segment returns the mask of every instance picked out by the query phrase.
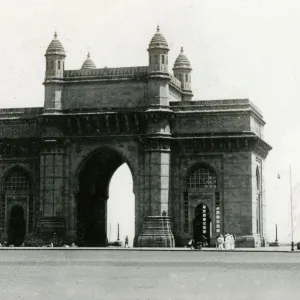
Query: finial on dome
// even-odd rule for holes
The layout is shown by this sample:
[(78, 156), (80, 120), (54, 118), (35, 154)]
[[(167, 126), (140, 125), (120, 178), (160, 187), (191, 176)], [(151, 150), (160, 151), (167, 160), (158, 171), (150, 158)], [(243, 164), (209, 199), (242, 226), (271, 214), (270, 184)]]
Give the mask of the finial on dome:
[(90, 56), (90, 52), (88, 52), (87, 57), (89, 60)]
[(157, 32), (161, 31), (160, 30), (160, 28), (158, 24), (157, 26)]
[(56, 40), (57, 36), (57, 31), (55, 30), (54, 37)]
[(185, 52), (184, 51), (183, 47), (181, 47), (181, 53)]

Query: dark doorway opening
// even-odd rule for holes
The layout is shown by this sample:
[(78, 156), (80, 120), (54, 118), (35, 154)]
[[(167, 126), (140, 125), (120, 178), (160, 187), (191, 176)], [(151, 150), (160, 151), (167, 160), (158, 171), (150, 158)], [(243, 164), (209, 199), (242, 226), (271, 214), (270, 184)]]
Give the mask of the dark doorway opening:
[(26, 230), (26, 224), (23, 207), (19, 205), (16, 205), (12, 207), (9, 218), (8, 231), (8, 243), (9, 245), (13, 244), (15, 246), (20, 246), (24, 242)]
[(210, 224), (211, 222), (210, 215), (208, 207), (204, 204), (201, 204), (196, 207), (195, 212), (195, 218), (193, 222), (193, 231), (194, 235), (193, 237), (196, 243), (200, 242), (203, 245), (207, 244), (209, 247), (210, 243)]
[(111, 149), (101, 149), (90, 156), (83, 165), (79, 173), (78, 182), (79, 189), (77, 195), (77, 244), (81, 246), (92, 247), (99, 247), (107, 246), (108, 242), (107, 235), (107, 200), (109, 196), (109, 184), (112, 176), (119, 166), (124, 163), (123, 157)]

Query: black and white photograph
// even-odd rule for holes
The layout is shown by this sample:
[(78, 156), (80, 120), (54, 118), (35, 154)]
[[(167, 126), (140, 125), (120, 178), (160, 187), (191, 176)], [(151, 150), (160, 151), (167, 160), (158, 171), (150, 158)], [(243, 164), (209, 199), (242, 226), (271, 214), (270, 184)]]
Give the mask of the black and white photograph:
[(67, 300), (96, 299), (121, 300), (244, 300), (263, 299), (268, 300), (297, 299), (300, 289), (300, 0), (96, 0), (0, 0), (0, 266), (0, 300)]

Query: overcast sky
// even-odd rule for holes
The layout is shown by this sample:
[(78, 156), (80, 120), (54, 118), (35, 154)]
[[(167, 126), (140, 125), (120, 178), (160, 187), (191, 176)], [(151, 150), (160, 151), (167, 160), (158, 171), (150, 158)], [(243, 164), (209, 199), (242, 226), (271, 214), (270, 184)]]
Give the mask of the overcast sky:
[[(300, 85), (300, 0), (188, 0), (182, 1), (168, 0), (95, 0), (78, 1), (46, 0), (6, 1), (0, 0), (1, 7), (0, 18), (0, 34), (1, 38), (0, 57), (0, 84), (1, 90), (0, 107), (43, 106), (44, 92), (43, 84), (45, 63), (44, 58), (45, 50), (52, 39), (55, 29), (67, 53), (66, 69), (76, 69), (80, 68), (89, 50), (97, 68), (147, 65), (147, 47), (158, 23), (170, 47), (169, 62), (174, 62), (182, 45), (193, 66), (192, 78), (194, 100), (203, 100), (233, 98), (250, 98), (262, 111), (267, 124), (265, 128), (265, 140), (274, 147), (267, 159), (265, 172), (268, 213), (268, 233), (270, 240), (274, 239), (274, 224), (279, 223), (279, 241), (290, 240), (289, 164), (292, 163), (295, 213), (298, 209), (300, 198), (300, 169), (300, 119), (299, 115)], [(118, 216), (114, 204), (114, 217), (110, 216), (112, 231), (116, 233), (116, 222), (121, 221), (123, 235), (130, 234), (130, 226), (124, 221), (131, 213), (125, 213), (127, 208), (132, 207), (132, 200), (130, 196), (126, 199), (121, 199), (123, 204)], [(111, 190), (118, 186), (127, 170), (123, 167), (112, 183)], [(300, 224), (295, 216), (296, 241), (300, 240)], [(131, 190), (132, 181), (129, 177), (123, 189)], [(115, 194), (115, 201), (124, 195), (124, 192)], [(281, 173), (281, 180), (277, 179), (277, 173)]]

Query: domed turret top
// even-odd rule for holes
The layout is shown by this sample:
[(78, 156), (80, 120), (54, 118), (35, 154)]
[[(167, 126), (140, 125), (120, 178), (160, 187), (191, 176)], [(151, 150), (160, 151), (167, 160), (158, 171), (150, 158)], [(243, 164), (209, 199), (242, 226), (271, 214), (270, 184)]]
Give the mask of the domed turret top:
[(173, 70), (174, 69), (181, 69), (179, 68), (191, 69), (191, 65), (189, 60), (183, 52), (183, 47), (181, 47), (181, 52), (177, 58), (174, 64)]
[(91, 59), (90, 57), (90, 53), (88, 53), (87, 57), (83, 64), (81, 68), (82, 70), (89, 69), (96, 69), (96, 67), (94, 63)]
[(46, 56), (48, 55), (52, 55), (54, 54), (66, 56), (65, 51), (61, 43), (57, 38), (57, 34), (55, 31), (54, 38), (49, 45), (46, 51)]
[(164, 49), (169, 50), (168, 47), (168, 45), (165, 38), (164, 37), (160, 32), (160, 29), (158, 25), (157, 27), (157, 31), (153, 37), (152, 38), (150, 42), (148, 50), (151, 49)]

